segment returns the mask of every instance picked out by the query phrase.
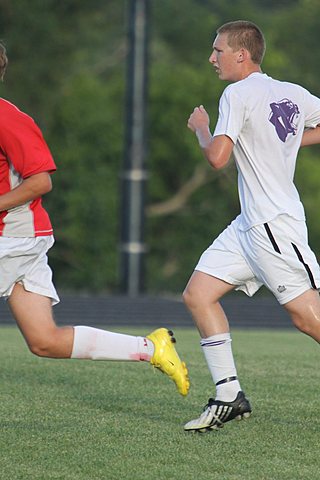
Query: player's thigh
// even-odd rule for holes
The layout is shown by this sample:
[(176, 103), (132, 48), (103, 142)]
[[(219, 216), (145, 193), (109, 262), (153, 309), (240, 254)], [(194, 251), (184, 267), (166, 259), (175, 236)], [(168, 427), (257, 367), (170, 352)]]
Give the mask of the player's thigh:
[(307, 324), (316, 322), (320, 327), (320, 299), (319, 292), (314, 289), (310, 289), (305, 292), (289, 302), (283, 305), (291, 317), (294, 323), (299, 325), (302, 324)]
[(17, 282), (8, 300), (10, 309), (21, 331), (29, 345), (46, 342), (55, 335), (57, 328), (52, 313), (52, 302), (50, 298), (32, 292), (26, 291), (22, 285)]
[(186, 287), (184, 294), (184, 298), (187, 303), (194, 301), (199, 301), (199, 300), (203, 303), (212, 303), (217, 301), (227, 293), (234, 289), (235, 286), (208, 274), (195, 270), (192, 275)]

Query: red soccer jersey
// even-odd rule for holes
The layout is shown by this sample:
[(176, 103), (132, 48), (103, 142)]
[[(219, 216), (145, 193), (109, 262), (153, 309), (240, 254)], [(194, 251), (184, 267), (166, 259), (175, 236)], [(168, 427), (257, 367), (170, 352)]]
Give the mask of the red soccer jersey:
[[(40, 130), (31, 117), (21, 111), (15, 106), (9, 102), (0, 98), (0, 195), (4, 194), (16, 187), (26, 178), (42, 172), (54, 172), (56, 168), (53, 158)], [(0, 236), (13, 237), (31, 237), (51, 235), (53, 231), (49, 216), (42, 205), (41, 197), (25, 204), (0, 213)]]

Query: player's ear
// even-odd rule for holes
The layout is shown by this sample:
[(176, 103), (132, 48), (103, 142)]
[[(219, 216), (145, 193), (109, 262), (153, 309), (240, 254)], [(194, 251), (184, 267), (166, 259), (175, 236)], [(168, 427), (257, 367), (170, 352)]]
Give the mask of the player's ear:
[(242, 48), (237, 52), (237, 63), (241, 63), (247, 59), (249, 54), (249, 53), (246, 49)]

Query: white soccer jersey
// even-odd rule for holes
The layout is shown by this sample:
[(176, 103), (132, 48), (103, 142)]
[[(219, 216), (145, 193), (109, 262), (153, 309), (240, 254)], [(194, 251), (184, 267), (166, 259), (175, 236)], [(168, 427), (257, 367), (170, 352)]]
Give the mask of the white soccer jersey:
[(234, 144), (233, 152), (238, 172), (238, 185), (241, 209), (241, 221), (239, 226), (240, 230), (247, 230), (253, 226), (268, 222), (280, 214), (286, 213), (298, 220), (305, 220), (304, 209), (294, 182), (294, 175), (296, 160), (304, 129), (309, 127), (313, 128), (320, 124), (320, 99), (312, 95), (300, 85), (275, 80), (263, 73), (253, 73), (245, 79), (228, 86), (221, 97), (219, 107), (219, 116), (213, 136), (226, 135), (231, 138)]

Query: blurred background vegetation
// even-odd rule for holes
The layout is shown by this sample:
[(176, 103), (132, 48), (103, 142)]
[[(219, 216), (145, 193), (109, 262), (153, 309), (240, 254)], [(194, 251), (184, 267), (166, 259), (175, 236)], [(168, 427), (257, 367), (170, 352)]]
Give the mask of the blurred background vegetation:
[[(50, 262), (55, 272), (55, 281), (59, 289), (111, 293), (117, 291), (119, 284), (119, 257), (120, 177), (124, 153), (124, 141), (128, 6), (128, 2), (113, 0), (0, 0), (0, 35), (7, 48), (10, 64), (0, 93), (34, 118), (42, 130), (54, 156), (58, 169), (54, 176), (54, 189), (44, 200), (53, 221), (57, 243), (50, 254)], [(146, 286), (149, 293), (181, 293), (200, 254), (212, 240), (239, 212), (235, 170), (232, 165), (223, 171), (214, 172), (205, 164), (193, 135), (186, 128), (187, 119), (195, 105), (204, 104), (211, 115), (213, 126), (217, 116), (218, 99), (226, 85), (218, 80), (208, 62), (215, 30), (223, 22), (239, 19), (248, 19), (260, 25), (266, 36), (268, 50), (262, 67), (270, 76), (299, 83), (320, 97), (320, 53), (317, 48), (319, 29), (320, 4), (318, 0), (187, 0), (150, 0), (150, 42), (147, 167), (148, 171), (146, 215)], [(317, 146), (300, 151), (296, 181), (306, 208), (311, 246), (320, 258), (320, 226), (319, 217), (320, 193), (320, 151)]]

